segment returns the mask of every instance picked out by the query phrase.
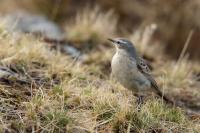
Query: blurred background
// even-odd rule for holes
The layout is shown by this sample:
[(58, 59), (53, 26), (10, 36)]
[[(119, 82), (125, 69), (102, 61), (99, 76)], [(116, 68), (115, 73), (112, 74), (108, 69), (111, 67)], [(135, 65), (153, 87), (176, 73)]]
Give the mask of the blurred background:
[[(25, 15), (31, 17), (31, 15), (38, 15), (47, 17), (47, 18), (58, 26), (64, 31), (64, 35), (61, 37), (50, 37), (46, 39), (54, 40), (55, 38), (59, 40), (66, 40), (77, 45), (74, 47), (81, 49), (89, 46), (81, 45), (85, 42), (105, 43), (105, 38), (117, 36), (127, 37), (139, 30), (144, 30), (146, 26), (153, 24), (154, 28), (155, 28), (151, 38), (151, 43), (156, 43), (165, 47), (165, 52), (171, 57), (178, 58), (188, 38), (188, 44), (186, 53), (188, 53), (190, 58), (199, 60), (200, 54), (200, 16), (200, 0), (194, 0), (190, 1), (182, 0), (171, 0), (167, 1), (155, 0), (94, 0), (31, 0), (24, 0), (17, 1), (12, 0), (0, 0), (0, 12), (2, 16), (13, 14), (19, 12), (22, 16), (22, 20)], [(188, 35), (192, 33), (190, 37)]]

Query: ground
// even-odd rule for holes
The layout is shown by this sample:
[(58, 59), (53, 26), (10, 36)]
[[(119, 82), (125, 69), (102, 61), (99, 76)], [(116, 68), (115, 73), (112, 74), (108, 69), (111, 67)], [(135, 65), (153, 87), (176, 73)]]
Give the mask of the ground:
[[(0, 65), (1, 76), (0, 91), (0, 126), (1, 132), (73, 132), (171, 132), (200, 132), (199, 104), (200, 94), (199, 90), (200, 84), (198, 76), (200, 70), (198, 62), (189, 60), (183, 49), (182, 56), (177, 60), (172, 59), (163, 52), (162, 44), (149, 45), (152, 33), (156, 25), (150, 25), (145, 29), (125, 36), (133, 41), (138, 51), (149, 63), (152, 69), (152, 73), (165, 95), (175, 101), (176, 105), (170, 105), (154, 95), (148, 97), (139, 111), (136, 102), (137, 98), (128, 90), (119, 84), (110, 79), (110, 61), (114, 53), (114, 48), (106, 39), (111, 36), (116, 36), (115, 25), (117, 20), (112, 18), (112, 13), (101, 13), (96, 9), (93, 15), (87, 16), (88, 9), (76, 19), (66, 26), (68, 32), (67, 39), (71, 41), (74, 46), (83, 51), (81, 60), (73, 58), (54, 49), (51, 49), (48, 44), (44, 42), (39, 38), (29, 34), (23, 34), (17, 37), (16, 34), (7, 32), (2, 26), (0, 30)], [(85, 21), (80, 24), (80, 19)], [(110, 22), (114, 23), (110, 28)], [(103, 22), (101, 17), (104, 18)]]

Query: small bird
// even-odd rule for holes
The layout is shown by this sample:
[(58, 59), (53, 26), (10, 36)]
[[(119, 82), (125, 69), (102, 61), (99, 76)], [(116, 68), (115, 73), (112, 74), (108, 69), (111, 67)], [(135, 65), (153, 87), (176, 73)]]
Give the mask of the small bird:
[[(112, 59), (111, 64), (111, 70), (112, 68), (111, 76), (112, 78), (121, 84), (126, 88), (135, 92), (139, 94), (143, 93), (146, 91), (153, 91), (156, 93), (166, 101), (172, 103), (170, 99), (163, 95), (156, 82), (150, 73), (150, 69), (148, 66), (146, 61), (140, 57), (139, 57), (135, 48), (131, 41), (121, 38), (118, 38), (114, 39), (107, 39), (110, 41), (114, 44), (116, 48), (116, 52)], [(139, 98), (141, 101), (140, 97)]]

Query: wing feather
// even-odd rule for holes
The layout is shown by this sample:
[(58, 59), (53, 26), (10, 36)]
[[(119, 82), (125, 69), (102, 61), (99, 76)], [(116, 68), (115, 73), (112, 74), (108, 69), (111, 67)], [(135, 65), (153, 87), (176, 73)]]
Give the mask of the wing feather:
[(143, 72), (143, 74), (151, 83), (152, 88), (154, 89), (159, 96), (163, 98), (166, 102), (173, 103), (169, 98), (164, 95), (163, 94), (158, 86), (156, 81), (154, 79), (150, 73), (151, 71), (148, 65), (147, 64), (147, 63), (144, 59), (140, 58), (138, 58), (137, 65), (138, 69), (142, 74)]

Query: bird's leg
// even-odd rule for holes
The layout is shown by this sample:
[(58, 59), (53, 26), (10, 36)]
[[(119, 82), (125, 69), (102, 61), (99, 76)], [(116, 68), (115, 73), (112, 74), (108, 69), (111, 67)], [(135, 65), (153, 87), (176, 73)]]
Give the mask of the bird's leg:
[(133, 95), (137, 97), (136, 106), (137, 104), (137, 109), (139, 112), (141, 108), (144, 103), (144, 95), (136, 93)]
[(139, 112), (141, 108), (144, 103), (144, 96), (143, 95), (139, 95), (137, 101), (137, 108)]
[(138, 104), (142, 104), (141, 105), (144, 103), (144, 96), (142, 95), (141, 94), (138, 98)]

